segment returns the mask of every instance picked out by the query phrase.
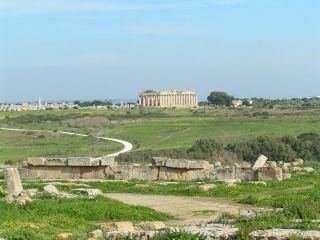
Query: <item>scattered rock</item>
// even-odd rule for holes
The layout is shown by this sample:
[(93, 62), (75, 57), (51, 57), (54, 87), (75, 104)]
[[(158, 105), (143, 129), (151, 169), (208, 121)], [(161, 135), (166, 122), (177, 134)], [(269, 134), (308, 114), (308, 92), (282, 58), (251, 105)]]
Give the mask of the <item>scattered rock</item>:
[(20, 196), (22, 197), (18, 197), (13, 200), (15, 203), (22, 205), (26, 204), (26, 202), (32, 202), (32, 199), (28, 196)]
[(8, 168), (4, 170), (4, 175), (7, 185), (7, 192), (11, 195), (13, 195), (18, 196), (23, 190), (23, 188), (21, 182), (19, 173), (17, 169), (15, 168)]
[(216, 185), (214, 184), (203, 184), (205, 185), (200, 185), (199, 188), (200, 189), (204, 191), (207, 191), (216, 187)]
[(91, 232), (91, 236), (96, 239), (98, 238), (102, 238), (103, 237), (103, 233), (101, 229), (97, 229)]
[(214, 167), (222, 167), (222, 166), (221, 162), (214, 162)]
[(59, 192), (55, 186), (50, 184), (44, 187), (44, 192), (51, 194), (58, 194)]
[(255, 171), (264, 166), (268, 159), (267, 157), (261, 154), (256, 161), (252, 167), (253, 170)]
[(195, 234), (196, 233), (202, 233), (206, 235), (207, 237), (207, 239), (234, 239), (235, 236), (238, 229), (228, 225), (222, 224), (203, 224), (205, 225), (185, 227), (181, 228)]
[(60, 235), (59, 233), (57, 237), (59, 238), (66, 239), (73, 235), (72, 233), (60, 233)]
[(293, 235), (298, 236), (302, 239), (314, 240), (319, 239), (320, 239), (320, 231), (304, 231), (293, 229), (278, 229), (274, 228), (276, 229), (262, 230), (255, 231), (249, 234), (253, 239), (260, 240), (264, 240), (283, 239), (289, 239), (289, 237)]
[(41, 228), (33, 224), (29, 224), (29, 228), (35, 229), (39, 229)]
[(31, 197), (35, 195), (39, 192), (38, 189), (25, 189), (27, 190), (23, 190), (20, 195), (23, 196), (27, 196)]
[(147, 188), (150, 186), (146, 184), (135, 184), (135, 187), (140, 188)]
[(124, 232), (135, 231), (135, 230), (133, 226), (132, 222), (113, 222), (109, 223), (103, 223), (99, 224), (99, 228), (102, 230), (109, 231), (113, 231)]
[(313, 172), (314, 170), (314, 168), (310, 167), (303, 167), (302, 170), (308, 172)]
[(289, 173), (284, 173), (283, 176), (283, 180), (287, 179), (291, 179), (291, 174)]
[(302, 159), (295, 159), (295, 163), (296, 162), (300, 164), (303, 164), (304, 162), (304, 160)]
[(152, 231), (160, 230), (165, 229), (167, 228), (165, 224), (161, 221), (155, 221), (151, 222), (143, 222), (139, 224), (139, 228), (140, 226), (143, 230)]
[(301, 168), (299, 167), (291, 167), (290, 170), (290, 172), (299, 173), (301, 170)]
[(267, 185), (265, 181), (249, 181), (248, 183), (250, 184), (261, 185)]
[(78, 189), (74, 189), (71, 191), (76, 191), (80, 192), (85, 193), (90, 197), (94, 197), (99, 195), (103, 195), (103, 192), (99, 189), (83, 188), (76, 188)]

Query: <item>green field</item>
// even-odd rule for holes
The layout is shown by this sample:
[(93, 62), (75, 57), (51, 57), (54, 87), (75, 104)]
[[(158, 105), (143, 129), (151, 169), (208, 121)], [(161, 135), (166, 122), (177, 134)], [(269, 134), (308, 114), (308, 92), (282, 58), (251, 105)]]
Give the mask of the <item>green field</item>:
[[(88, 134), (94, 136), (103, 136), (121, 139), (131, 142), (134, 146), (133, 151), (149, 149), (153, 150), (168, 149), (187, 149), (199, 138), (213, 138), (221, 142), (225, 145), (229, 143), (238, 143), (261, 136), (279, 137), (285, 135), (297, 135), (310, 132), (320, 134), (320, 108), (308, 109), (225, 109), (204, 108), (202, 109), (149, 109), (147, 114), (141, 114), (138, 109), (130, 110), (71, 110), (0, 113), (0, 126), (28, 129), (59, 130)], [(0, 163), (9, 160), (20, 160), (29, 156), (38, 156), (43, 155), (53, 157), (77, 155), (77, 156), (96, 155), (108, 153), (121, 147), (115, 143), (108, 143), (103, 148), (104, 142), (99, 142), (97, 147), (93, 147), (96, 143), (74, 137), (46, 137), (42, 139), (35, 139), (34, 136), (0, 131), (1, 143), (1, 152)], [(74, 122), (86, 119), (83, 127), (77, 126)], [(101, 123), (101, 119), (109, 122)]]

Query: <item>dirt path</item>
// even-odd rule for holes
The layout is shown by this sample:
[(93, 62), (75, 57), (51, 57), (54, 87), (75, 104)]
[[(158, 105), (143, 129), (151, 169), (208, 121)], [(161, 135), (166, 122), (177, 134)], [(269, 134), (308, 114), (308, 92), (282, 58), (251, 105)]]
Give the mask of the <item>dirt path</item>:
[(169, 214), (178, 218), (175, 220), (171, 220), (166, 222), (167, 225), (192, 225), (210, 221), (215, 220), (223, 212), (233, 213), (236, 214), (240, 212), (243, 213), (248, 212), (252, 207), (245, 205), (235, 203), (218, 199), (195, 197), (164, 196), (160, 195), (146, 195), (138, 194), (116, 193), (105, 194), (109, 197), (123, 202), (128, 204), (135, 205), (139, 205), (149, 207), (154, 209), (157, 211)]

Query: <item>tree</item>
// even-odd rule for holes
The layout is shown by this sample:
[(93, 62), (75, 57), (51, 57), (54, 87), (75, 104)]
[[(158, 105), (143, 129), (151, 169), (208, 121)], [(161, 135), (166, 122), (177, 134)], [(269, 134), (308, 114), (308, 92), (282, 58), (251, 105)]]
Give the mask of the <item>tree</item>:
[(220, 106), (226, 106), (230, 107), (232, 103), (232, 100), (234, 100), (234, 97), (230, 95), (225, 92), (221, 92), (215, 91), (216, 92), (211, 92), (207, 99), (211, 104), (214, 104)]

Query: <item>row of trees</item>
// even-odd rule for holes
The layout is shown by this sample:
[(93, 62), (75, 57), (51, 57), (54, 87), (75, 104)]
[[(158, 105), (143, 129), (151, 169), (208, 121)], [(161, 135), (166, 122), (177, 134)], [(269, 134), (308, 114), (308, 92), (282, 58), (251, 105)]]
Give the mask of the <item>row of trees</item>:
[(247, 162), (254, 163), (260, 154), (267, 156), (270, 161), (283, 161), (290, 162), (297, 158), (302, 158), (305, 160), (311, 160), (320, 161), (320, 137), (318, 134), (310, 133), (300, 134), (298, 137), (288, 135), (278, 138), (274, 138), (265, 136), (245, 142), (234, 144), (230, 144), (225, 147), (219, 142), (214, 139), (201, 139), (196, 141), (190, 149), (186, 150), (180, 150), (174, 149), (154, 151), (149, 150), (132, 152), (120, 155), (117, 160), (121, 162), (150, 162), (152, 157), (154, 156), (174, 158), (199, 159), (205, 159), (209, 161), (224, 161), (229, 162), (242, 160)]
[(74, 101), (74, 104), (79, 106), (82, 107), (99, 106), (110, 106), (112, 105), (112, 101), (107, 101), (109, 100), (103, 101), (97, 100), (89, 101), (79, 102), (81, 101), (78, 100)]

